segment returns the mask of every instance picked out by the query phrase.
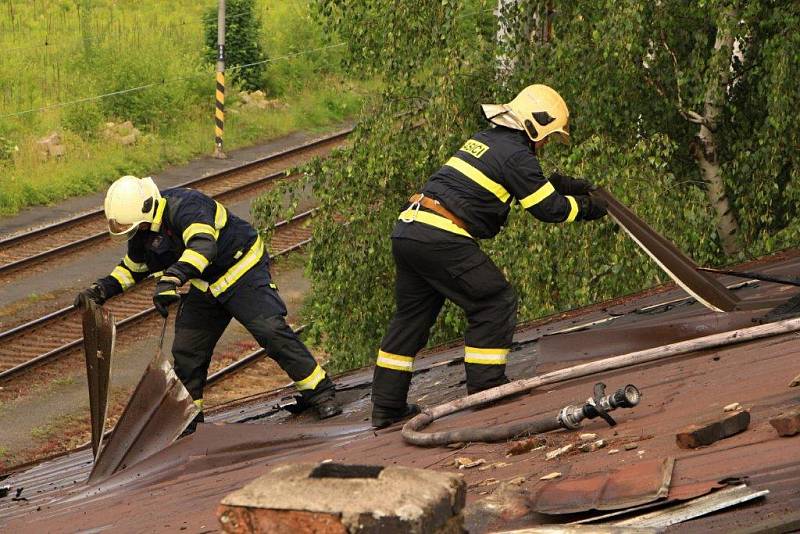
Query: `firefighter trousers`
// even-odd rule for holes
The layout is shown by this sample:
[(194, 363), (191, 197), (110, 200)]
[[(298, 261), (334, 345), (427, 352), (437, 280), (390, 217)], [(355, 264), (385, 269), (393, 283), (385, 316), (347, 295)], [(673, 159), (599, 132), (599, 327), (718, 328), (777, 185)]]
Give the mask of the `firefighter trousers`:
[(445, 300), (449, 299), (464, 310), (469, 324), (465, 333), (465, 366), (467, 390), (470, 394), (506, 383), (505, 366), (516, 323), (517, 295), (502, 273), (474, 241), (458, 241), (426, 242), (394, 237), (392, 247), (396, 268), (396, 312), (381, 343), (374, 374), (372, 400), (377, 409), (391, 412), (405, 408), (412, 372), (413, 358), (427, 343), (430, 331)]
[(233, 317), (253, 335), (256, 340), (290, 377), (305, 400), (311, 404), (316, 404), (334, 397), (334, 385), (299, 338), (285, 322), (286, 308), (271, 280), (267, 262), (263, 259), (238, 280), (236, 284), (217, 298), (194, 287), (183, 297), (176, 320), (175, 336), (172, 348), (176, 373), (197, 404), (202, 407), (203, 392), (214, 347)]

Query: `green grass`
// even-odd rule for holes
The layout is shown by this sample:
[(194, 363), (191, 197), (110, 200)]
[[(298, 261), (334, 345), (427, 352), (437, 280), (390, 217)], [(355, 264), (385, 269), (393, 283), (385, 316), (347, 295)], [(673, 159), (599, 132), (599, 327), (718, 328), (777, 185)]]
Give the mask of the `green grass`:
[[(110, 92), (162, 80), (178, 80), (152, 88), (96, 101), (7, 118), (0, 118), (0, 214), (11, 215), (26, 206), (49, 203), (99, 190), (123, 174), (148, 175), (213, 151), (213, 66), (202, 63), (203, 41), (201, 14), (216, 1), (191, 2), (184, 0), (169, 3), (156, 1), (70, 0), (25, 3), (12, 0), (0, 7), (0, 45), (7, 51), (0, 65), (0, 115)], [(323, 129), (356, 114), (366, 96), (373, 92), (374, 83), (353, 80), (339, 68), (340, 47), (281, 59), (288, 55), (330, 44), (310, 15), (307, 0), (258, 1), (258, 10), (263, 24), (262, 45), (272, 61), (267, 65), (264, 91), (279, 102), (278, 108), (260, 111), (238, 111), (234, 73), (229, 74), (225, 136), (226, 150), (272, 139), (294, 131)], [(102, 138), (99, 127), (106, 121), (120, 122), (130, 120), (145, 134), (135, 146), (123, 147)], [(59, 132), (68, 153), (62, 159), (43, 161), (35, 142), (52, 132)]]
[(71, 385), (75, 383), (75, 378), (70, 376), (66, 376), (68, 377), (63, 377), (53, 380), (53, 384), (57, 386), (62, 386)]
[(38, 426), (31, 429), (30, 433), (31, 437), (37, 440), (43, 440), (49, 437), (52, 433), (52, 429), (50, 425), (41, 425), (43, 426)]

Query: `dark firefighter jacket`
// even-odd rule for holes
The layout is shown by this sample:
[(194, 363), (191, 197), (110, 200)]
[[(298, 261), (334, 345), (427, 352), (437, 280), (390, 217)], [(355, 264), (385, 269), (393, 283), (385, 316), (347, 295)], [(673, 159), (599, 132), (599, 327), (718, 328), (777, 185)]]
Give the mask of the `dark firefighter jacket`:
[(165, 274), (176, 276), (183, 283), (189, 281), (202, 290), (209, 290), (216, 298), (234, 285), (245, 273), (267, 255), (262, 241), (253, 227), (247, 222), (229, 213), (224, 206), (198, 191), (184, 188), (176, 188), (162, 192), (150, 230), (137, 232), (128, 243), (127, 254), (110, 275), (98, 281), (108, 298), (128, 289), (151, 274)]
[[(560, 194), (545, 177), (525, 132), (502, 127), (494, 127), (477, 133), (470, 139), (435, 173), (431, 176), (420, 192), (437, 200), (466, 223), (466, 232), (444, 218), (422, 210), (414, 215), (407, 209), (400, 218), (407, 221), (414, 220), (447, 232), (477, 239), (493, 238), (506, 223), (512, 203), (516, 201), (536, 218), (546, 222), (571, 222), (581, 217), (579, 205), (574, 196)], [(418, 225), (397, 223), (392, 236), (424, 240), (431, 232), (422, 230)]]

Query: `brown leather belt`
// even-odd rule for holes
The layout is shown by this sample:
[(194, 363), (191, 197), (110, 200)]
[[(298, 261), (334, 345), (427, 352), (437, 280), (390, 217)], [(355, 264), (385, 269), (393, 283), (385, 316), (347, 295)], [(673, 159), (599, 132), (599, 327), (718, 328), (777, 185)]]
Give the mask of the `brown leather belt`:
[(461, 229), (468, 231), (468, 229), (464, 221), (446, 208), (437, 200), (430, 198), (418, 193), (409, 198), (409, 202), (412, 204), (417, 204), (439, 215), (448, 219)]

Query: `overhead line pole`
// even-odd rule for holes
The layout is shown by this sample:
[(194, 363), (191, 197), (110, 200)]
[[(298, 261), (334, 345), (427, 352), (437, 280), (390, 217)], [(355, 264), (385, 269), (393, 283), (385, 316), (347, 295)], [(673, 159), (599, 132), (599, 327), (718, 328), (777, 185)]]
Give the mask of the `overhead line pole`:
[(223, 148), (224, 118), (225, 84), (225, 55), (224, 51), (225, 43), (225, 25), (226, 7), (225, 0), (219, 0), (218, 19), (218, 54), (216, 68), (216, 92), (215, 115), (215, 148), (214, 157), (222, 159), (226, 158)]

